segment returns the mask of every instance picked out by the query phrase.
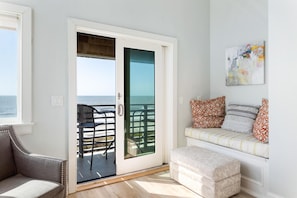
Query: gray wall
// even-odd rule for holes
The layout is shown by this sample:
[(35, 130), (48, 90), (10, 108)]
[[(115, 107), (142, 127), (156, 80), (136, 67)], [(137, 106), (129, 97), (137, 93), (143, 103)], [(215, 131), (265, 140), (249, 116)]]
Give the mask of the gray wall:
[[(45, 0), (41, 1), (31, 0), (16, 0), (4, 1), (0, 0), (2, 2), (14, 3), (27, 6), (33, 8), (33, 119), (34, 125), (32, 134), (23, 136), (22, 139), (28, 149), (35, 152), (63, 157), (67, 157), (68, 143), (68, 103), (67, 99), (68, 89), (68, 77), (67, 66), (68, 56), (67, 41), (68, 37), (67, 20), (69, 17), (82, 19), (115, 26), (123, 27), (177, 38), (178, 42), (178, 96), (184, 97), (184, 103), (178, 106), (178, 137), (179, 145), (185, 144), (185, 139), (183, 133), (185, 126), (190, 125), (190, 110), (188, 100), (198, 93), (203, 94), (208, 94), (209, 90), (209, 0), (203, 0), (180, 0), (146, 0), (142, 1), (136, 0), (110, 0), (106, 1), (100, 0)], [(64, 106), (60, 107), (55, 107), (51, 106), (51, 96), (64, 96)]]
[(297, 162), (296, 148), (297, 138), (296, 132), (297, 124), (296, 120), (297, 118), (297, 107), (296, 103), (297, 99), (297, 82), (296, 78), (297, 70), (297, 54), (297, 25), (296, 21), (297, 15), (297, 2), (289, 0), (269, 0), (269, 47), (268, 51), (269, 55), (269, 89), (270, 107), (269, 111), (270, 121), (270, 181), (270, 190), (272, 193), (280, 195), (286, 198), (293, 198), (297, 197), (297, 190), (296, 186), (297, 182), (297, 170), (296, 172)]
[[(278, 197), (295, 198), (297, 195), (297, 173), (296, 169), (297, 163), (297, 158), (295, 152), (295, 147), (297, 140), (296, 132), (297, 124), (296, 120), (297, 116), (296, 106), (297, 96), (296, 90), (297, 84), (296, 76), (297, 70), (297, 58), (296, 54), (297, 50), (297, 28), (296, 19), (297, 17), (296, 2), (289, 0), (280, 1), (274, 0), (257, 0), (211, 0), (210, 7), (210, 67), (211, 71), (210, 78), (211, 83), (210, 94), (212, 98), (221, 95), (226, 95), (228, 101), (240, 101), (260, 104), (262, 97), (269, 98), (270, 140), (269, 179), (269, 193), (266, 197)], [(224, 69), (225, 65), (224, 58), (226, 48), (255, 40), (266, 40), (266, 81), (265, 85), (226, 87), (224, 81)]]
[[(225, 95), (228, 104), (229, 101), (240, 102), (255, 104), (261, 104), (262, 98), (268, 98), (268, 75), (265, 75), (265, 85), (228, 86), (225, 85), (225, 49), (245, 44), (251, 42), (264, 40), (267, 45), (268, 33), (268, 0), (211, 0), (210, 11), (210, 80), (210, 89), (211, 97), (215, 97)], [(268, 73), (269, 67), (266, 56), (266, 74)]]
[[(274, 194), (289, 198), (296, 197), (297, 193), (296, 183), (297, 179), (295, 146), (297, 141), (296, 129), (297, 123), (296, 103), (297, 99), (296, 88), (297, 58), (296, 54), (297, 48), (296, 2), (289, 0), (269, 0), (269, 5), (267, 0), (210, 0), (210, 5), (208, 0), (142, 0), (111, 0), (107, 1), (99, 0), (45, 0), (41, 1), (31, 0), (0, 0), (2, 2), (15, 3), (32, 7), (33, 11), (33, 117), (34, 121), (33, 134), (21, 137), (27, 148), (35, 152), (63, 157), (67, 156), (67, 77), (67, 18), (72, 17), (174, 37), (178, 38), (178, 130), (179, 146), (185, 143), (183, 132), (184, 127), (191, 124), (189, 100), (197, 95), (206, 98), (224, 95), (237, 101), (243, 101), (259, 103), (262, 97), (270, 97), (270, 192)], [(267, 41), (267, 76), (265, 85), (240, 87), (224, 87), (224, 58), (225, 48), (259, 39)], [(51, 107), (50, 97), (54, 95), (63, 95), (65, 100), (63, 107)]]

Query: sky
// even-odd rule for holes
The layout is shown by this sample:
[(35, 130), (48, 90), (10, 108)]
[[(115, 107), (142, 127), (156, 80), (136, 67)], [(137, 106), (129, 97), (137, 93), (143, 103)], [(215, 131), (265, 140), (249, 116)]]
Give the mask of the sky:
[[(115, 60), (100, 59), (79, 57), (77, 59), (77, 96), (114, 96), (116, 91), (116, 71)], [(133, 62), (131, 65), (131, 80), (130, 82), (131, 96), (150, 96), (154, 95), (154, 72), (152, 64), (141, 63), (137, 63)]]
[(0, 95), (16, 95), (17, 91), (17, 35), (16, 31), (4, 29), (0, 28), (0, 82)]
[(152, 64), (142, 63), (138, 63), (132, 62), (131, 65), (131, 79), (130, 83), (131, 95), (134, 96), (153, 96), (154, 94), (154, 70), (152, 66), (154, 66)]
[(96, 96), (100, 95), (105, 96), (115, 96), (115, 60), (100, 59), (80, 57), (77, 57), (77, 96)]

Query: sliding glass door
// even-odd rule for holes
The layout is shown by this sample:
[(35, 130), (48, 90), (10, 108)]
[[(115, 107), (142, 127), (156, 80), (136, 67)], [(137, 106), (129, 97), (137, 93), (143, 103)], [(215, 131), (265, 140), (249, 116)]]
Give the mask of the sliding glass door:
[(121, 174), (161, 165), (163, 161), (162, 154), (162, 140), (163, 106), (163, 88), (162, 77), (163, 73), (162, 60), (162, 46), (146, 42), (142, 42), (134, 40), (122, 40), (118, 39), (116, 42), (117, 70), (117, 133), (116, 137), (117, 149), (116, 157), (117, 165), (117, 174)]

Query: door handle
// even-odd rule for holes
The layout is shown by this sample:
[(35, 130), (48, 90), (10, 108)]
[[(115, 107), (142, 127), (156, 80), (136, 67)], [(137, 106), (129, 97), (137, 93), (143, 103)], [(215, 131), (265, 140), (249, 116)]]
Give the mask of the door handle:
[(124, 108), (123, 104), (119, 104), (118, 107), (118, 114), (119, 116), (123, 116), (124, 112)]

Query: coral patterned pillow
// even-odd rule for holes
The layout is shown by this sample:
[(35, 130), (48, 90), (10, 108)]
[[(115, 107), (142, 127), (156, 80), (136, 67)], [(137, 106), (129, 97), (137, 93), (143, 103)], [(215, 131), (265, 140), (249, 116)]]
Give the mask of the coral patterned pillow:
[(225, 113), (225, 96), (224, 96), (213, 99), (205, 100), (191, 100), (190, 103), (192, 111), (192, 126), (195, 128), (217, 128), (221, 127), (222, 124), (224, 119)]
[(268, 106), (268, 100), (266, 99), (262, 99), (262, 105), (259, 110), (258, 114), (253, 127), (253, 133), (254, 137), (258, 139), (260, 141), (266, 143), (269, 141), (269, 125)]

